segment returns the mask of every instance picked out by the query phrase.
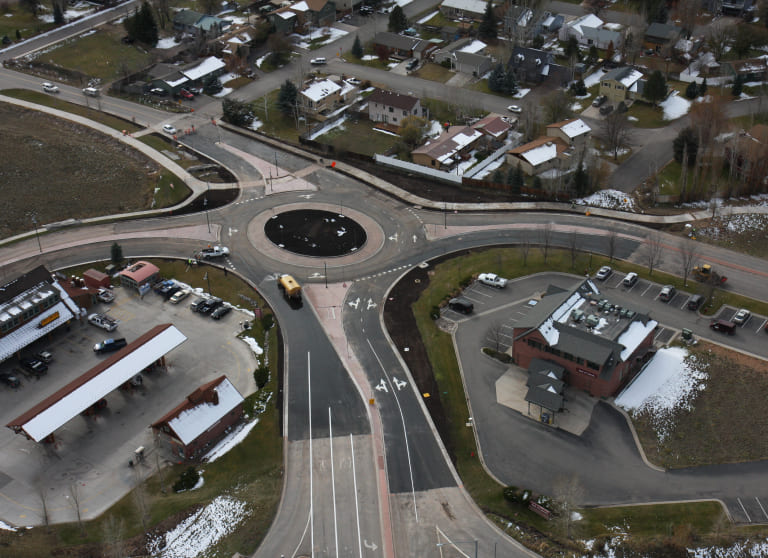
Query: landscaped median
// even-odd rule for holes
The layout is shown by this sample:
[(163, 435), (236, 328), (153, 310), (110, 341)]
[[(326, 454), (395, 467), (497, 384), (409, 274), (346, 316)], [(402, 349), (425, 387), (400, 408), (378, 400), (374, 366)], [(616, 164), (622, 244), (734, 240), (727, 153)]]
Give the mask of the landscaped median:
[[(409, 360), (423, 351), (415, 349), (412, 336), (407, 339), (411, 350), (404, 356), (421, 391), (432, 394), (426, 402), (464, 485), (480, 507), (506, 532), (544, 556), (560, 556), (565, 553), (631, 552), (639, 556), (657, 555), (661, 548), (684, 550), (688, 547), (727, 544), (755, 533), (751, 530), (732, 526), (719, 503), (706, 502), (574, 510), (561, 514), (564, 502), (556, 498), (547, 504), (556, 514), (551, 522), (530, 511), (522, 497), (536, 496), (521, 487), (508, 490), (509, 498), (505, 499), (505, 488), (489, 476), (478, 458), (473, 429), (467, 428), (468, 408), (451, 335), (439, 329), (433, 319), (436, 309), (470, 282), (473, 270), (492, 269), (505, 277), (513, 278), (548, 271), (575, 273), (609, 264), (658, 282), (683, 283), (656, 270), (652, 276), (643, 268), (584, 253), (571, 254), (570, 250), (550, 250), (547, 261), (536, 247), (524, 258), (520, 246), (462, 252), (431, 263), (429, 274), (419, 270), (420, 281), (416, 284), (406, 276), (407, 289), (394, 288), (393, 296), (404, 308), (386, 307), (385, 320), (398, 315), (398, 330), (412, 330), (401, 322), (412, 307), (412, 327), (418, 328), (428, 362)], [(761, 437), (768, 426), (752, 415), (768, 391), (768, 366), (765, 362), (705, 343), (691, 349), (691, 360), (707, 378), (705, 386), (658, 422), (648, 406), (631, 416), (648, 458), (664, 468), (756, 460), (768, 457), (768, 443)], [(734, 400), (742, 396), (753, 403), (734, 408)], [(423, 289), (408, 296), (403, 290)], [(397, 345), (398, 334), (388, 327)], [(660, 438), (661, 427), (667, 435)]]

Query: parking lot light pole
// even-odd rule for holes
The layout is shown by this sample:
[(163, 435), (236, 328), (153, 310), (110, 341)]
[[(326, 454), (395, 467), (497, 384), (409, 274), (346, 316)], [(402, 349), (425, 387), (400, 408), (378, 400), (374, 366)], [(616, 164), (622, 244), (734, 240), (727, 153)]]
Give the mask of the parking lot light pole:
[(473, 557), (478, 558), (478, 541), (479, 540), (475, 539), (471, 541), (454, 541), (446, 543), (438, 543), (435, 545), (439, 548), (445, 546), (454, 546), (457, 544), (474, 544), (475, 551)]

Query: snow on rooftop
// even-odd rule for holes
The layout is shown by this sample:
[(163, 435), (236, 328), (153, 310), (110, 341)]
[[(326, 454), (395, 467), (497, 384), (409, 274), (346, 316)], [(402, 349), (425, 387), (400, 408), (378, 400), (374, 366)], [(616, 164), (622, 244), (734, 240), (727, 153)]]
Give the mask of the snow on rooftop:
[[(63, 300), (56, 304), (42, 313), (37, 317), (19, 328), (4, 336), (0, 341), (0, 361), (4, 360), (20, 351), (27, 346), (36, 340), (41, 338), (49, 333), (72, 318), (73, 314)], [(59, 317), (42, 327), (38, 327), (42, 320), (55, 314), (58, 311)]]
[(479, 40), (473, 40), (471, 43), (460, 49), (458, 52), (477, 53), (481, 52), (487, 47), (486, 43)]
[(579, 31), (579, 33), (583, 34), (582, 27), (598, 28), (602, 26), (604, 22), (598, 17), (592, 14), (587, 14), (569, 23), (568, 25), (573, 28)]
[(281, 12), (275, 12), (277, 15), (283, 19), (287, 20), (292, 18), (296, 16), (296, 14), (295, 13), (288, 10)]
[(309, 7), (305, 0), (300, 1), (290, 6), (290, 10), (305, 12), (309, 10)]
[(645, 324), (638, 320), (631, 322), (627, 329), (618, 337), (617, 342), (625, 347), (622, 351), (620, 357), (622, 361), (626, 361), (630, 357), (651, 331), (653, 331), (658, 324), (655, 320), (650, 320)]
[(582, 119), (577, 119), (569, 123), (562, 126), (561, 129), (570, 139), (574, 138), (591, 131), (591, 129)]
[(306, 89), (300, 92), (305, 96), (311, 100), (317, 102), (341, 90), (341, 86), (328, 79), (324, 80), (318, 81), (312, 84)]
[(670, 423), (669, 418), (676, 409), (689, 407), (690, 402), (697, 392), (703, 390), (708, 374), (697, 369), (693, 360), (689, 358), (687, 349), (676, 347), (660, 349), (630, 385), (621, 392), (615, 401), (617, 405), (633, 413), (648, 412), (653, 417), (655, 429), (662, 440), (669, 432)]
[(189, 78), (189, 79), (194, 81), (225, 67), (225, 62), (215, 57), (209, 57), (196, 67), (181, 72)]
[(244, 400), (243, 397), (226, 377), (221, 383), (214, 388), (218, 396), (218, 403), (202, 401), (199, 405), (184, 410), (168, 422), (170, 426), (184, 444), (188, 444), (194, 440), (212, 426)]
[(22, 428), (28, 435), (38, 442), (105, 396), (113, 391), (174, 348), (186, 341), (187, 337), (172, 325), (138, 348), (116, 362), (101, 373), (67, 395), (28, 421)]
[(632, 69), (632, 71), (619, 81), (626, 87), (629, 87), (634, 84), (644, 76), (640, 71)]
[(547, 161), (554, 159), (557, 155), (557, 148), (555, 142), (548, 142), (546, 143), (522, 153), (521, 156), (527, 160), (534, 167)]
[(550, 346), (556, 345), (559, 339), (559, 331), (554, 326), (554, 322), (565, 323), (568, 319), (572, 310), (580, 308), (586, 300), (578, 293), (574, 293), (559, 307), (554, 311), (551, 315), (538, 329), (547, 341)]

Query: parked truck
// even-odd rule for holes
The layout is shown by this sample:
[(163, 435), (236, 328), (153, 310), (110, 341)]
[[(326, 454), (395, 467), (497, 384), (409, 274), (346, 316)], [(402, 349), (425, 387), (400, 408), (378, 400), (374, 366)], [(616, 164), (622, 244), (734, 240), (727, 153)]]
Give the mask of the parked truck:
[(103, 313), (99, 314), (95, 313), (88, 316), (88, 322), (109, 332), (114, 331), (118, 327), (119, 321)]

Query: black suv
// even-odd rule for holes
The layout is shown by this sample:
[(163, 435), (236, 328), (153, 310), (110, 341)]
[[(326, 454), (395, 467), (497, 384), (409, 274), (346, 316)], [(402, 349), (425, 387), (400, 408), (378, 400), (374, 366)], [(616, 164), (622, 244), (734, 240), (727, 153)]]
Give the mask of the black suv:
[(0, 373), (0, 382), (5, 384), (12, 388), (18, 388), (20, 385), (20, 380), (15, 376), (11, 374), (7, 373)]
[(230, 306), (221, 305), (213, 311), (211, 315), (212, 319), (218, 320), (222, 317), (229, 313), (231, 310)]
[(23, 358), (19, 361), (23, 367), (30, 372), (36, 375), (42, 375), (46, 373), (48, 368), (47, 364), (38, 359), (34, 358)]
[(471, 314), (473, 310), (473, 304), (468, 300), (462, 297), (457, 297), (450, 300), (448, 304), (449, 308), (454, 311), (465, 314)]
[(204, 301), (197, 307), (197, 311), (202, 314), (207, 314), (211, 312), (223, 304), (222, 299), (216, 297), (212, 297)]

